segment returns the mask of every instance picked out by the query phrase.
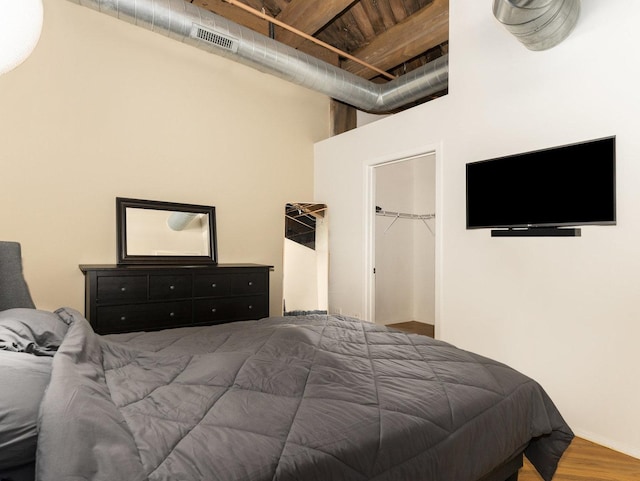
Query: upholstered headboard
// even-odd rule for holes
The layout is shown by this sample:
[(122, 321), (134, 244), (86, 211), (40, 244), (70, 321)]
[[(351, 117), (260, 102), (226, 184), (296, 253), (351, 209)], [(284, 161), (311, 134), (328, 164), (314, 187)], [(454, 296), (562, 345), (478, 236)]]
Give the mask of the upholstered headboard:
[(0, 241), (0, 311), (12, 308), (36, 308), (30, 294), (28, 287), (23, 275), (22, 267), (21, 248), (19, 243), (15, 242)]
[[(21, 247), (19, 243), (13, 242), (0, 241), (0, 311), (13, 308), (36, 308), (32, 299), (22, 271)], [(8, 467), (0, 465), (0, 478), (16, 481), (33, 481), (35, 477), (35, 463), (31, 462), (25, 465)], [(7, 415), (9, 419), (15, 419), (13, 408), (9, 409), (0, 402), (0, 411)], [(30, 375), (25, 378), (30, 382), (42, 372), (30, 367), (28, 371)], [(37, 419), (37, 409), (33, 413), (33, 426)], [(0, 436), (0, 443), (6, 442), (6, 438)], [(3, 372), (3, 374), (12, 374), (10, 369)], [(25, 437), (24, 431), (20, 429), (21, 437)], [(35, 357), (36, 361), (42, 361), (39, 357)], [(28, 407), (34, 403), (27, 403)], [(0, 435), (4, 434), (1, 428)]]

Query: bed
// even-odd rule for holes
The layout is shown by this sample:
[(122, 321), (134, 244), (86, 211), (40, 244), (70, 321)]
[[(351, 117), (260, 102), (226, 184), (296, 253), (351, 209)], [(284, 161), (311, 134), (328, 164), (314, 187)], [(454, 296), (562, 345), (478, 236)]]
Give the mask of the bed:
[[(1, 372), (9, 372), (6, 359), (15, 356), (41, 364), (40, 380), (20, 387), (14, 376), (15, 391), (29, 391), (31, 416), (21, 413), (30, 442), (0, 460), (0, 479), (83, 480), (331, 481), (515, 481), (524, 453), (546, 481), (552, 480), (558, 461), (574, 435), (540, 385), (505, 365), (428, 337), (405, 333), (347, 317), (324, 315), (276, 317), (218, 325), (99, 336), (79, 312), (68, 308), (47, 312), (29, 308), (12, 308), (0, 312), (0, 339), (14, 337), (0, 353)], [(6, 433), (0, 433), (0, 446), (7, 446)], [(18, 398), (1, 395), (3, 404)], [(11, 412), (11, 406), (0, 406), (0, 412)]]
[[(61, 309), (53, 313), (35, 310), (17, 309), (4, 312), (4, 319), (18, 320), (37, 332), (64, 332), (52, 361), (49, 385), (41, 403), (36, 473), (41, 480), (101, 479), (154, 480), (410, 480), (467, 481), (512, 479), (523, 451), (547, 481), (552, 477), (559, 458), (573, 435), (541, 386), (504, 365), (430, 338), (401, 332), (346, 317), (321, 315), (278, 317), (213, 326), (99, 336), (76, 310)], [(506, 473), (500, 471), (506, 463), (514, 470)]]

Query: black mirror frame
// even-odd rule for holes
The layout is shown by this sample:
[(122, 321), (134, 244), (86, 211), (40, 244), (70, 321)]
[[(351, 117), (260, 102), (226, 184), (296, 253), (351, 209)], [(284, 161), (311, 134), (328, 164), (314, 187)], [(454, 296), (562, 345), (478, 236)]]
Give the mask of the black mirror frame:
[[(167, 265), (184, 265), (217, 264), (217, 249), (216, 226), (215, 207), (189, 204), (133, 199), (116, 197), (117, 265), (132, 265), (139, 264), (150, 265), (154, 264)], [(137, 208), (158, 210), (177, 211), (207, 214), (209, 218), (209, 256), (164, 256), (142, 255), (129, 255), (127, 250), (126, 208)]]

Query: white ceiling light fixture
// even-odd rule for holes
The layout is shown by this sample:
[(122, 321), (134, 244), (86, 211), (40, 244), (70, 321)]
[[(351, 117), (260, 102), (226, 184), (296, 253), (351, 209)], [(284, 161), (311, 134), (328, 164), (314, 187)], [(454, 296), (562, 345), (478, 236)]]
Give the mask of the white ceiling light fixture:
[(42, 30), (43, 20), (43, 7), (42, 0), (0, 0), (0, 75), (10, 71), (21, 63), (31, 54), (38, 42)]

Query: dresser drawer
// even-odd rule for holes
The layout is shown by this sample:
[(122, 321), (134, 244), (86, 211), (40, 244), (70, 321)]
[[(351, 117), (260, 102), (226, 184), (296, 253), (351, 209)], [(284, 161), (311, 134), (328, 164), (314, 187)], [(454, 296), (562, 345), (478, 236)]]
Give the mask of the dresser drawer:
[(264, 296), (247, 296), (222, 299), (202, 299), (194, 301), (194, 321), (198, 323), (219, 322), (223, 322), (235, 320), (240, 320), (259, 319), (268, 316), (268, 298)]
[(183, 275), (151, 275), (149, 278), (149, 298), (153, 300), (175, 299), (184, 298), (191, 298), (192, 294), (192, 280), (191, 276)]
[(138, 276), (102, 276), (98, 278), (97, 287), (97, 302), (109, 301), (146, 299), (147, 295), (147, 277), (143, 275)]
[(130, 304), (98, 307), (96, 325), (100, 333), (124, 332), (131, 331), (159, 329), (190, 324), (192, 317), (191, 300), (184, 301), (152, 303), (146, 304)]
[(240, 274), (232, 276), (229, 276), (232, 283), (231, 294), (236, 295), (248, 295), (266, 292), (267, 288), (267, 277), (261, 273), (250, 273), (246, 274)]
[(194, 275), (193, 286), (194, 297), (220, 297), (228, 295), (231, 291), (232, 286), (232, 282), (229, 275), (217, 274), (213, 274), (209, 275)]

